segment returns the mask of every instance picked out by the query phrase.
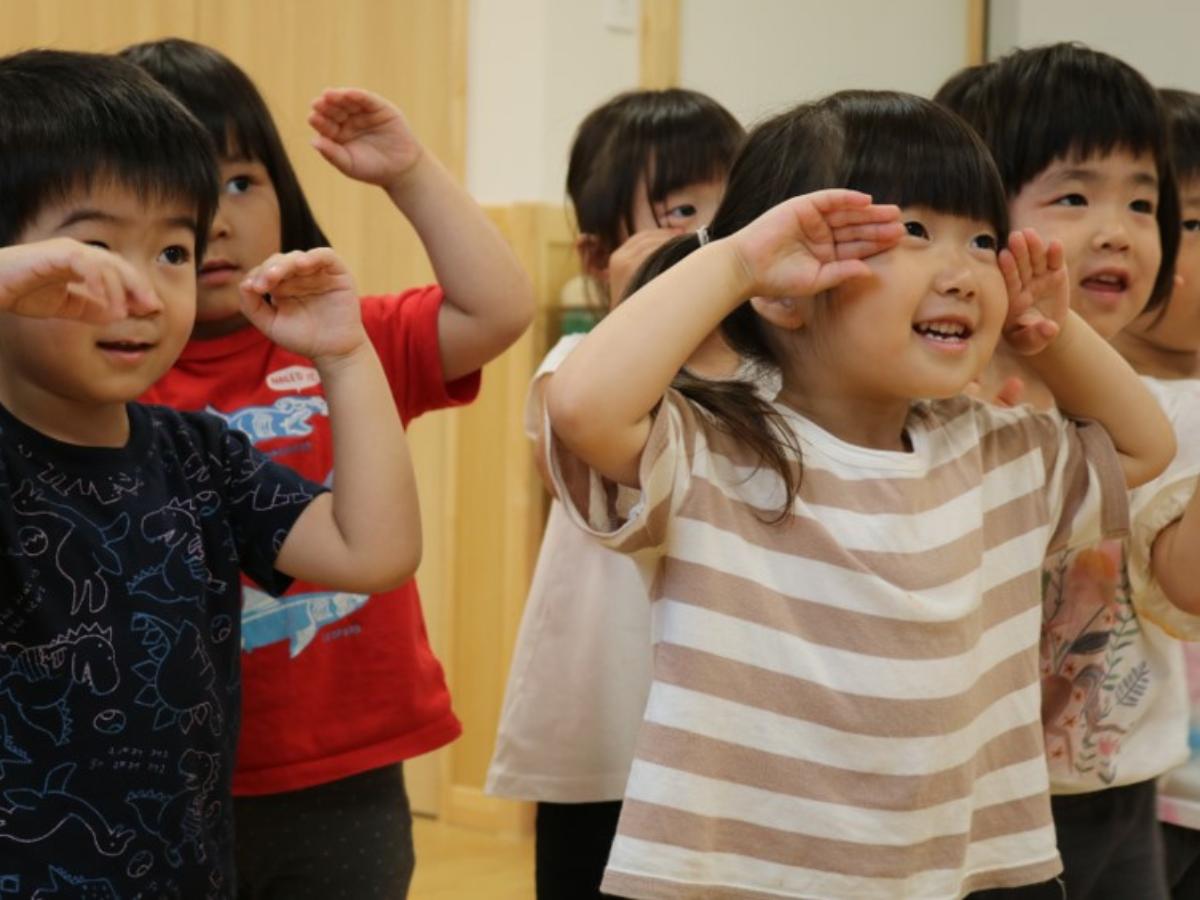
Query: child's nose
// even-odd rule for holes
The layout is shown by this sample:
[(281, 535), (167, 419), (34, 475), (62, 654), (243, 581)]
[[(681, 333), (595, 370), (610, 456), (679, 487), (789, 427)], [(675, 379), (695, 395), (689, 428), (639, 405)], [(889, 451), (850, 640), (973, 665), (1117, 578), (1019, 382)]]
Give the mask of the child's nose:
[(1114, 215), (1096, 230), (1093, 240), (1093, 247), (1098, 250), (1123, 250), (1129, 247), (1129, 232), (1120, 216)]
[(209, 242), (219, 237), (227, 236), (229, 232), (229, 225), (227, 217), (223, 213), (223, 203), (218, 208), (212, 222), (209, 233)]
[(977, 287), (975, 279), (969, 267), (965, 265), (956, 263), (948, 266), (941, 272), (935, 282), (935, 288), (939, 293), (965, 300), (973, 298), (976, 293)]
[(164, 306), (158, 292), (151, 286), (149, 289), (137, 292), (130, 292), (127, 296), (127, 311), (129, 317), (146, 317), (162, 313)]

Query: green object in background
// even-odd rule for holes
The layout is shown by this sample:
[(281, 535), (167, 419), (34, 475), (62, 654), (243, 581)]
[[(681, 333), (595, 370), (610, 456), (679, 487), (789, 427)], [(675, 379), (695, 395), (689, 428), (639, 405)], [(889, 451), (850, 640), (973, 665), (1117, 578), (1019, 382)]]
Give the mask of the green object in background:
[(570, 334), (587, 333), (594, 327), (600, 317), (589, 309), (577, 307), (562, 308), (560, 319), (560, 334), (565, 335)]

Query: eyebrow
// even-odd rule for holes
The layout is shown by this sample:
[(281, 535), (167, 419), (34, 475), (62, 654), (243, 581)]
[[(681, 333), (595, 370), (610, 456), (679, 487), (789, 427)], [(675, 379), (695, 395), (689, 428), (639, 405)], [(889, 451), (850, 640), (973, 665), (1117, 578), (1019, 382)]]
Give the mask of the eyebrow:
[[(1085, 167), (1073, 167), (1060, 172), (1051, 179), (1052, 185), (1067, 181), (1078, 181), (1088, 184), (1094, 183), (1101, 178), (1095, 170)], [(1124, 180), (1136, 186), (1142, 186), (1157, 189), (1159, 184), (1157, 176), (1147, 171), (1138, 171)]]
[[(61, 230), (73, 225), (83, 222), (96, 222), (126, 227), (129, 223), (129, 219), (117, 216), (99, 209), (89, 208), (80, 208), (70, 211), (59, 224), (57, 230)], [(186, 216), (165, 216), (157, 222), (170, 228), (183, 228), (190, 231), (195, 235), (199, 230), (195, 218)]]

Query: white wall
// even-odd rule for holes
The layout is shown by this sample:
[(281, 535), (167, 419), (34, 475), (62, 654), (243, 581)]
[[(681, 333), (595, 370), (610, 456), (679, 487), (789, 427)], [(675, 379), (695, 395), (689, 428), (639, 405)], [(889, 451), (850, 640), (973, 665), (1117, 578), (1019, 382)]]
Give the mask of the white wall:
[[(966, 61), (967, 0), (681, 0), (680, 68), (682, 85), (709, 93), (748, 123), (773, 110), (847, 87), (893, 88), (929, 94)], [(501, 204), (517, 201), (563, 202), (567, 152), (573, 132), (587, 112), (617, 92), (638, 86), (638, 37), (636, 31), (615, 31), (605, 25), (605, 11), (612, 0), (470, 0), (468, 36), (467, 180), (469, 189), (484, 204)]]
[(530, 201), (563, 202), (567, 155), (574, 131), (587, 112), (616, 93), (638, 86), (638, 39), (636, 31), (615, 31), (604, 25), (604, 0), (470, 0), (468, 34), (467, 187), (484, 204)]
[(713, 95), (747, 124), (767, 114), (841, 89), (854, 88), (894, 89), (929, 95), (966, 62), (967, 0), (737, 0), (682, 0), (681, 79), (684, 85)]
[(1067, 40), (1079, 40), (1097, 49), (1116, 55), (1137, 68), (1155, 85), (1200, 91), (1200, 62), (1197, 58), (1197, 38), (1200, 34), (1200, 4), (1187, 0), (1063, 0), (992, 0), (989, 25), (989, 56), (995, 57), (1016, 46), (1026, 47)]

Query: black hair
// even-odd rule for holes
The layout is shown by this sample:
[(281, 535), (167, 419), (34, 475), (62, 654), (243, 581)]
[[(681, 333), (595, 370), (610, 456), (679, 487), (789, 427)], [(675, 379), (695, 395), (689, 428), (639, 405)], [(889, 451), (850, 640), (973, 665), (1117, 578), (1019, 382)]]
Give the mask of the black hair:
[(109, 55), (37, 49), (0, 58), (0, 224), (0, 245), (11, 245), (46, 206), (110, 180), (135, 191), (142, 200), (182, 201), (195, 208), (196, 260), (199, 265), (218, 198), (217, 170), (213, 148), (202, 126), (171, 95), (133, 65)]
[(1181, 182), (1194, 180), (1200, 177), (1200, 94), (1178, 89), (1162, 89), (1158, 92), (1166, 114), (1169, 130), (1171, 152), (1177, 180)]
[(120, 52), (121, 56), (140, 67), (177, 97), (202, 122), (222, 158), (252, 160), (261, 163), (267, 171), (278, 199), (281, 225), (280, 246), (283, 252), (330, 245), (307, 201), (265, 101), (249, 77), (231, 60), (213, 48), (180, 38), (168, 38), (129, 46)]
[(598, 240), (597, 251), (606, 258), (633, 232), (633, 199), (639, 181), (644, 181), (650, 204), (658, 203), (673, 191), (693, 183), (721, 178), (727, 171), (746, 132), (736, 118), (714, 99), (695, 91), (675, 88), (660, 90), (641, 90), (622, 93), (593, 110), (580, 124), (571, 147), (566, 187), (574, 209), (579, 232)]
[(1120, 150), (1154, 157), (1160, 195), (1155, 209), (1163, 255), (1147, 309), (1158, 307), (1170, 294), (1179, 239), (1179, 197), (1169, 147), (1165, 113), (1156, 91), (1137, 70), (1115, 57), (1076, 43), (1060, 43), (1041, 47), (1017, 50), (982, 68), (966, 90), (956, 81), (965, 77), (959, 72), (938, 93), (938, 99), (963, 116), (981, 135), (990, 148), (1009, 196), (1014, 198), (1023, 187), (1058, 160), (1101, 156)]
[[(826, 188), (852, 188), (872, 195), (874, 202), (923, 207), (989, 224), (1002, 247), (1008, 232), (1007, 199), (996, 168), (983, 142), (961, 118), (929, 100), (900, 92), (845, 91), (793, 109), (753, 127), (731, 168), (725, 195), (707, 231), (713, 239), (729, 236), (788, 198)], [(684, 372), (673, 385), (711, 414), (717, 426), (751, 446), (762, 464), (776, 471), (785, 482), (787, 498), (776, 520), (786, 516), (800, 484), (799, 447), (780, 414), (745, 382), (716, 383)], [(781, 363), (768, 326), (746, 301), (726, 316), (720, 328), (729, 344), (742, 357), (768, 369)], [(652, 254), (634, 278), (634, 286), (641, 286), (701, 246), (697, 234), (679, 236)]]
[(965, 67), (950, 77), (938, 90), (934, 97), (935, 102), (954, 110), (962, 116), (962, 110), (977, 102), (978, 91), (986, 76), (990, 71), (992, 63), (984, 63)]

